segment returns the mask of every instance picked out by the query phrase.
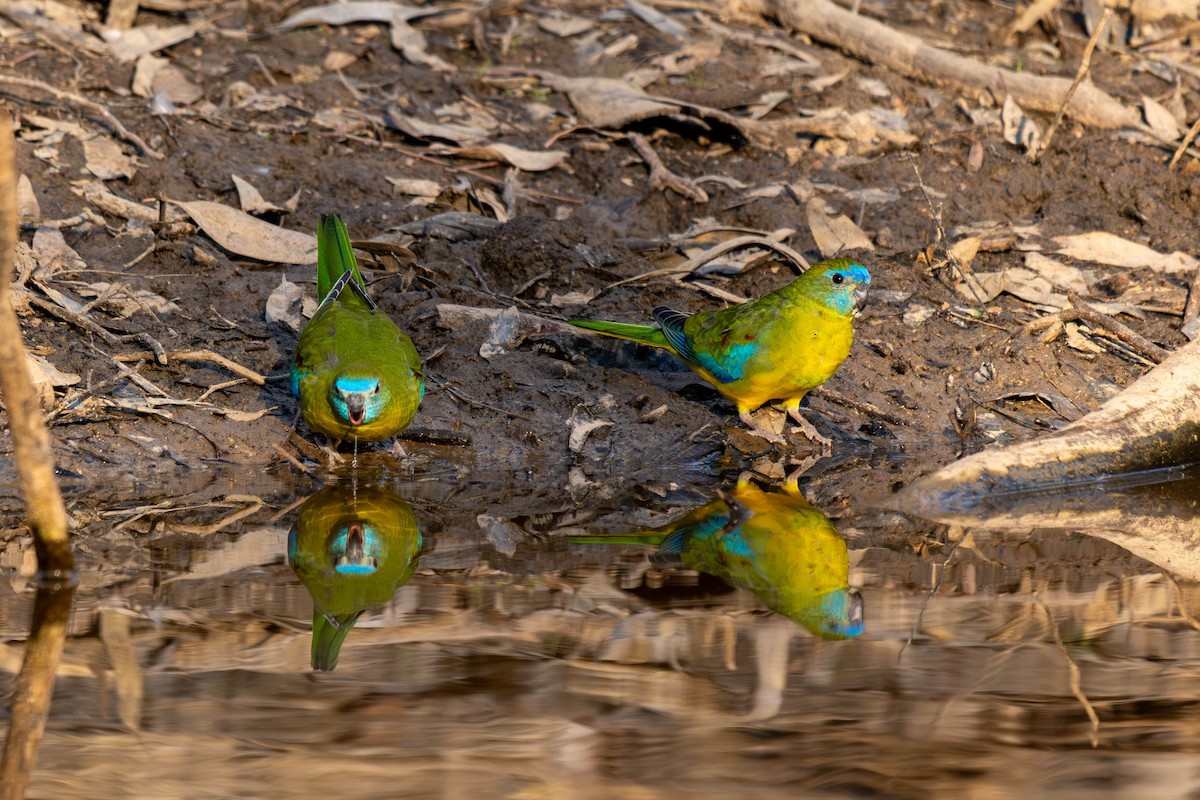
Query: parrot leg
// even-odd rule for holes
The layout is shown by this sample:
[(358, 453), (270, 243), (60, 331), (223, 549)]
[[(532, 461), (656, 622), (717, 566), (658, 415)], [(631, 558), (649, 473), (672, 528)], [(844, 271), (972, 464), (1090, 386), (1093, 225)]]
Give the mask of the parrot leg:
[(800, 398), (786, 402), (785, 407), (788, 414), (797, 424), (804, 435), (811, 441), (820, 446), (822, 455), (827, 456), (832, 454), (832, 441), (820, 433), (800, 412), (799, 408)]
[(751, 434), (777, 444), (787, 444), (787, 439), (783, 435), (768, 431), (760, 427), (754, 420), (748, 408), (739, 408), (739, 417), (744, 424), (750, 429)]
[(332, 468), (336, 465), (343, 465), (346, 459), (337, 452), (337, 448), (341, 440), (335, 439), (331, 437), (326, 437), (326, 445), (322, 448), (327, 456), (327, 466)]

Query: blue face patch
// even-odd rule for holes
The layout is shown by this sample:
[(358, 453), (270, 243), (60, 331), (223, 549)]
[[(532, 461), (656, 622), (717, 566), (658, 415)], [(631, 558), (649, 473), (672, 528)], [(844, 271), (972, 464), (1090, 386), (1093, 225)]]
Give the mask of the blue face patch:
[(848, 588), (831, 592), (823, 597), (820, 602), (821, 624), (821, 633), (827, 638), (853, 638), (862, 634), (865, 629), (864, 607), (862, 597), (856, 590)]
[(345, 394), (359, 394), (368, 395), (374, 392), (379, 386), (379, 381), (375, 378), (368, 378), (345, 376), (339, 376), (335, 381), (335, 389), (339, 392)]
[[(870, 274), (866, 268), (858, 264), (851, 264), (847, 266), (831, 270), (823, 277), (829, 282), (827, 286), (829, 292), (824, 301), (827, 306), (841, 314), (848, 315), (854, 312), (860, 305), (860, 297), (870, 282)], [(859, 298), (855, 294), (855, 290), (859, 290)]]

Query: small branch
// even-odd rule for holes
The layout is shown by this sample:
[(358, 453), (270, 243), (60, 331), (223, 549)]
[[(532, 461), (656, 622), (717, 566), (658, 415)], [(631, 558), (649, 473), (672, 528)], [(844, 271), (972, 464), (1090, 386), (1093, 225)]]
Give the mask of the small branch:
[(1032, 321), (1025, 326), (1025, 331), (1032, 334), (1047, 328), (1059, 332), (1061, 323), (1080, 321), (1109, 331), (1130, 347), (1133, 351), (1155, 363), (1160, 363), (1170, 355), (1168, 351), (1147, 339), (1113, 318), (1096, 311), (1074, 293), (1068, 294), (1072, 307)]
[(694, 182), (670, 171), (643, 135), (632, 133), (627, 136), (649, 169), (648, 185), (653, 189), (665, 190), (670, 189), (697, 203), (706, 203), (709, 199), (708, 194)]
[(144, 154), (158, 160), (164, 160), (166, 156), (151, 147), (136, 134), (130, 131), (104, 106), (80, 95), (62, 90), (40, 81), (33, 79), (8, 75), (0, 75), (0, 82), (39, 90), (50, 94), (61, 100), (74, 104), (99, 116), (120, 136), (130, 142)]
[[(169, 359), (193, 361), (205, 361), (219, 365), (239, 376), (260, 386), (267, 384), (267, 378), (259, 373), (210, 350), (189, 350), (168, 352), (163, 351), (160, 363), (165, 366)], [(122, 362), (129, 362), (143, 360), (152, 356), (149, 352), (115, 355), (115, 360)]]
[(679, 266), (655, 270), (608, 284), (605, 290), (626, 284), (658, 277), (692, 273), (706, 264), (730, 252), (751, 247), (759, 247), (773, 251), (783, 256), (793, 264), (801, 273), (809, 268), (809, 263), (800, 253), (782, 243), (766, 237), (754, 236), (744, 236), (724, 241), (698, 254)]
[(1200, 118), (1198, 118), (1188, 130), (1178, 148), (1169, 163), (1168, 170), (1174, 170), (1181, 159), (1192, 143), (1200, 132)]
[(1082, 55), (1081, 62), (1074, 79), (1065, 95), (1053, 121), (1047, 130), (1039, 148), (1031, 154), (1031, 162), (1036, 163), (1047, 150), (1065, 114), (1066, 108), (1070, 103), (1089, 68), (1092, 54), (1102, 33), (1105, 29), (1112, 14), (1112, 9), (1106, 7), (1096, 28), (1089, 40)]
[(1095, 749), (1099, 744), (1099, 735), (1100, 720), (1093, 706), (1083, 691), (1081, 684), (1081, 672), (1079, 666), (1071, 656), (1063, 641), (1057, 624), (1049, 607), (1039, 598), (1038, 602), (1046, 617), (1055, 642), (1067, 661), (1069, 672), (1069, 683), (1072, 693), (1083, 707), (1091, 723), (1089, 734), (1091, 746)]

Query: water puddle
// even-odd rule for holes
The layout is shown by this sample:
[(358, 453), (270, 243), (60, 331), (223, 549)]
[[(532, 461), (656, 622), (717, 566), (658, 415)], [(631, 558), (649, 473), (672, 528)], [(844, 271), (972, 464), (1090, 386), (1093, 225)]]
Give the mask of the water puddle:
[[(892, 511), (821, 501), (811, 486), (664, 474), (598, 486), (579, 478), (551, 487), (526, 472), (451, 472), (414, 475), (359, 469), (316, 482), (287, 474), (186, 472), (170, 478), (125, 475), (104, 490), (72, 493), (80, 581), (65, 624), (66, 644), (29, 797), (344, 797), (667, 798), (686, 792), (762, 797), (1012, 796), (1013, 791), (1108, 797), (1182, 796), (1200, 789), (1200, 770), (1182, 753), (1199, 743), (1191, 717), (1200, 634), (1194, 525), (1200, 482), (1190, 469), (996, 499), (992, 521), (968, 530), (917, 524)], [(0, 598), (6, 688), (13, 687), (29, 635), (37, 586), (28, 542), (17, 535), (0, 552), (7, 579)], [(5, 523), (15, 528), (20, 515), (6, 504)]]

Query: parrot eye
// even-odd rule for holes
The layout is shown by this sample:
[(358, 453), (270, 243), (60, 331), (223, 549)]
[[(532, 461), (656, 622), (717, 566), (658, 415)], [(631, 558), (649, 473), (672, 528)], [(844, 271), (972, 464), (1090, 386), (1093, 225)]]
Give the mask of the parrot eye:
[(836, 285), (840, 285), (844, 282), (844, 278), (843, 274), (839, 273), (834, 273), (831, 278), (832, 282)]

